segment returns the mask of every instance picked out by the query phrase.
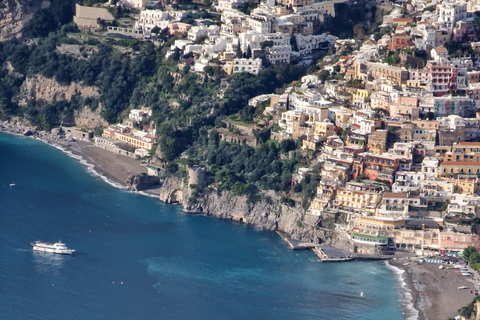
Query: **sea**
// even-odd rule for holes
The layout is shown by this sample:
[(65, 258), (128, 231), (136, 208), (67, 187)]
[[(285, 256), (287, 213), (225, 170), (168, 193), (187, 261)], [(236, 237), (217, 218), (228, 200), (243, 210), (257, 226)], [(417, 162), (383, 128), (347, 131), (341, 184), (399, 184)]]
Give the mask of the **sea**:
[[(90, 168), (58, 149), (33, 139), (0, 133), (0, 319), (281, 319), (394, 319), (415, 318), (415, 313), (405, 299), (404, 283), (400, 279), (401, 272), (381, 262), (321, 263), (312, 251), (293, 251), (274, 233), (239, 223), (197, 215), (184, 214), (180, 206), (164, 204), (156, 198), (130, 192), (108, 183)], [(30, 243), (37, 240), (52, 242), (61, 241), (77, 251), (74, 256), (67, 256), (33, 252)]]

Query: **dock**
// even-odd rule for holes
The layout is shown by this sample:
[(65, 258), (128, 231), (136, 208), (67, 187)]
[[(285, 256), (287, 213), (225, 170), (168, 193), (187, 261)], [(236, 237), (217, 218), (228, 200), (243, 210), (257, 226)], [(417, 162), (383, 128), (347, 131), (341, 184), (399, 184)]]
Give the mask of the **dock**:
[(330, 246), (317, 246), (311, 250), (318, 256), (318, 258), (323, 262), (342, 262), (356, 260), (365, 261), (369, 260), (370, 261), (387, 260), (392, 258), (392, 255), (377, 255), (359, 254), (355, 254), (348, 252), (350, 251), (338, 249)]
[(303, 242), (290, 238), (286, 233), (276, 230), (277, 234), (294, 250), (300, 250), (311, 249), (315, 248), (316, 244), (313, 243)]
[(311, 250), (319, 257), (322, 262), (340, 262), (349, 261), (355, 259), (355, 257), (351, 256), (349, 252), (332, 247), (328, 246), (317, 246)]

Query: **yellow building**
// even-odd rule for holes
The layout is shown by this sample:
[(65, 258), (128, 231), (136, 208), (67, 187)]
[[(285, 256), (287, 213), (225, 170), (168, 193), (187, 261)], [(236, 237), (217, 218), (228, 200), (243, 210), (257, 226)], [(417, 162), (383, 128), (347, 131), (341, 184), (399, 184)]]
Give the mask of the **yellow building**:
[[(443, 160), (451, 162), (453, 161), (476, 162), (480, 162), (480, 142), (459, 142), (458, 144), (454, 143), (451, 147), (447, 146), (443, 147), (438, 147), (439, 153), (443, 156)], [(436, 151), (437, 153), (437, 146)]]
[(429, 248), (434, 249), (438, 249), (439, 243), (439, 230), (416, 230), (404, 229), (402, 230), (395, 230), (392, 239), (397, 249), (416, 250), (423, 250)]
[(327, 137), (331, 136), (335, 134), (334, 129), (334, 124), (329, 121), (321, 121), (319, 122), (315, 122), (315, 134), (319, 135), (323, 137)]
[(445, 161), (440, 164), (439, 172), (439, 177), (444, 178), (454, 177), (459, 174), (480, 174), (480, 162), (460, 161)]
[(153, 148), (153, 137), (149, 138), (145, 138), (141, 139), (132, 135), (128, 134), (124, 134), (119, 132), (115, 132), (115, 139), (118, 140), (125, 142), (131, 145), (136, 148), (140, 148), (150, 150)]
[(454, 185), (454, 193), (456, 193), (468, 195), (472, 195), (480, 191), (480, 180), (477, 178), (472, 178), (472, 176), (469, 176), (471, 177), (458, 179), (456, 178), (446, 179)]
[(345, 208), (360, 212), (363, 214), (374, 214), (379, 203), (381, 199), (381, 194), (373, 192), (357, 190), (353, 190), (342, 187), (337, 189), (337, 194), (335, 199), (333, 205), (340, 208)]
[(376, 131), (368, 135), (368, 140), (367, 147), (368, 151), (375, 153), (380, 155), (386, 152), (387, 132), (387, 130), (376, 130)]
[(402, 219), (383, 219), (376, 217), (358, 217), (353, 224), (352, 232), (368, 235), (377, 236), (392, 237), (394, 230), (404, 226), (406, 221)]
[(404, 68), (392, 66), (385, 63), (368, 62), (368, 66), (371, 71), (372, 76), (376, 79), (379, 78), (385, 78), (391, 81), (393, 84), (400, 85), (407, 82), (408, 76), (408, 71)]

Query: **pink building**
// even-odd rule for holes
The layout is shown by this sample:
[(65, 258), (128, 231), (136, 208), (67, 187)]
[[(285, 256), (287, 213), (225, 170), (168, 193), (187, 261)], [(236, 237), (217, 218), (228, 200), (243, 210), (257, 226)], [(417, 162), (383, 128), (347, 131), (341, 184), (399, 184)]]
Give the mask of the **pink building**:
[(440, 237), (439, 246), (441, 250), (456, 251), (460, 251), (469, 246), (472, 246), (480, 250), (480, 236), (476, 234), (467, 234), (457, 233), (450, 231), (440, 231)]
[(172, 36), (175, 33), (186, 33), (191, 27), (191, 25), (189, 24), (182, 23), (176, 22), (178, 23), (169, 23), (167, 26), (168, 30), (169, 28), (169, 32)]

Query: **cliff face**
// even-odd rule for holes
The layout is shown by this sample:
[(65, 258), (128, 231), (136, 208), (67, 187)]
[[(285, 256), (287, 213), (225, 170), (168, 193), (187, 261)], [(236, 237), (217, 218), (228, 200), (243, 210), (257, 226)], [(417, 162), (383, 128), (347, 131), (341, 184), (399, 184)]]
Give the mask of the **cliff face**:
[(68, 85), (61, 85), (53, 78), (49, 78), (39, 75), (35, 75), (27, 78), (20, 89), (20, 93), (15, 99), (21, 106), (26, 104), (28, 100), (41, 100), (49, 102), (56, 100), (63, 100), (70, 101), (73, 96), (91, 97), (95, 97), (99, 95), (97, 87), (84, 86), (80, 83), (73, 82)]
[(44, 8), (48, 8), (51, 2), (43, 0), (33, 1), (14, 0), (12, 1), (2, 1), (0, 8), (0, 41), (3, 41), (15, 38), (22, 38), (25, 29), (37, 11)]
[[(160, 200), (167, 203), (178, 203), (182, 205), (186, 213), (199, 214), (237, 221), (271, 231), (282, 231), (288, 234), (294, 239), (303, 241), (316, 243), (339, 244), (341, 240), (337, 238), (335, 233), (327, 229), (315, 228), (304, 223), (304, 210), (300, 206), (292, 207), (280, 204), (278, 196), (272, 191), (261, 194), (261, 199), (253, 203), (249, 202), (246, 196), (236, 196), (230, 192), (213, 190), (206, 190), (192, 197), (192, 192), (179, 178), (171, 177), (161, 181), (160, 196)], [(324, 224), (333, 225), (336, 217), (325, 217)]]

